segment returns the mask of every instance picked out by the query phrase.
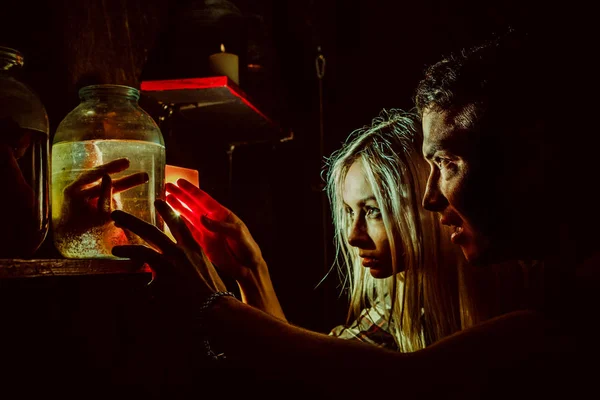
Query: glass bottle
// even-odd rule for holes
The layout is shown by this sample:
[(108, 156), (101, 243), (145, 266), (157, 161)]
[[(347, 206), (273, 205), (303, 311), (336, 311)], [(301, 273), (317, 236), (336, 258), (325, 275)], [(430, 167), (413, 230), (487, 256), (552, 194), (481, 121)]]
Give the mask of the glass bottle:
[[(155, 212), (154, 199), (162, 197), (164, 188), (165, 152), (164, 141), (160, 129), (148, 113), (138, 105), (140, 91), (134, 88), (120, 85), (104, 84), (83, 87), (79, 92), (80, 104), (67, 115), (58, 126), (52, 145), (52, 216), (54, 243), (59, 252), (66, 258), (115, 258), (111, 252), (113, 245), (140, 244), (141, 239), (115, 226), (110, 217), (110, 212), (115, 209), (121, 209), (161, 228), (162, 222)], [(146, 179), (137, 179), (146, 174)]]
[(48, 171), (49, 125), (46, 109), (35, 92), (19, 78), (24, 62), (24, 57), (18, 50), (0, 46), (0, 183), (2, 187), (0, 198), (0, 207), (3, 216), (0, 220), (0, 258), (31, 258), (44, 240), (48, 231), (49, 209)]

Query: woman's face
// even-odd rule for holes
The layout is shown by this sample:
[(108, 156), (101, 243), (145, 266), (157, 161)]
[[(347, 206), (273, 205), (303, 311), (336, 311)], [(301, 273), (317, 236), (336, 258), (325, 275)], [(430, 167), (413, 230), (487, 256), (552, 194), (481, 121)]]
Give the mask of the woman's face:
[(361, 161), (355, 161), (349, 170), (344, 180), (343, 195), (344, 206), (347, 213), (349, 222), (348, 231), (348, 243), (357, 249), (363, 266), (369, 269), (372, 276), (378, 279), (387, 278), (393, 274), (390, 246), (379, 206), (363, 169)]

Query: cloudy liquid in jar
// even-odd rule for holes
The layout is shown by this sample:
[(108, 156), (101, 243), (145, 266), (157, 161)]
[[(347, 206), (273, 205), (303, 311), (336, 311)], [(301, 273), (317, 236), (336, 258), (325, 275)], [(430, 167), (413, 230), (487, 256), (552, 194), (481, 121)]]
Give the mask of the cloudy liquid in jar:
[(114, 226), (112, 220), (102, 220), (99, 224), (93, 213), (81, 211), (79, 207), (71, 207), (80, 203), (73, 202), (65, 203), (65, 189), (83, 173), (93, 168), (124, 157), (130, 161), (129, 168), (121, 172), (109, 175), (113, 181), (134, 173), (145, 172), (150, 176), (148, 182), (113, 195), (113, 209), (119, 209), (127, 212), (162, 229), (162, 220), (157, 217), (154, 206), (154, 200), (162, 197), (164, 186), (165, 149), (163, 145), (149, 142), (132, 140), (92, 140), (76, 142), (62, 142), (52, 145), (52, 218), (55, 245), (61, 254), (68, 258), (115, 258), (110, 251), (114, 245), (139, 244), (143, 241), (137, 236)]

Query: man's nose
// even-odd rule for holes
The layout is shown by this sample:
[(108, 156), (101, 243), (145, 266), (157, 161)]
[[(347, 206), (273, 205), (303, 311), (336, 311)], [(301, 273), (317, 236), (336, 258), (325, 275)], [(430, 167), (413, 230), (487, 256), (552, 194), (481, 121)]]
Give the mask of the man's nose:
[(434, 212), (439, 212), (444, 210), (447, 206), (448, 202), (444, 195), (440, 192), (438, 181), (433, 173), (428, 178), (423, 199), (423, 207), (427, 210)]

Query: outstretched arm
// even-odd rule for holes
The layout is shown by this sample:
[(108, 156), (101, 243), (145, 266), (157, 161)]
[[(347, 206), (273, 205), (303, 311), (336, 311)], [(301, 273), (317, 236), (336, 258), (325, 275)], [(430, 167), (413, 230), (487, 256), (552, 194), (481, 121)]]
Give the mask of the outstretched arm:
[[(545, 346), (567, 349), (569, 345), (558, 342), (547, 343), (541, 318), (533, 312), (517, 312), (497, 318), (472, 329), (458, 333), (422, 350), (411, 353), (396, 352), (361, 342), (339, 339), (280, 322), (231, 298), (221, 298), (208, 312), (212, 342), (229, 356), (251, 363), (253, 368), (268, 371), (285, 381), (293, 377), (301, 381), (322, 383), (322, 390), (335, 394), (368, 395), (375, 385), (385, 390), (386, 382), (401, 394), (403, 399), (424, 398), (484, 398), (487, 391), (512, 389), (517, 391), (522, 389), (517, 382), (527, 378), (523, 376), (513, 381), (512, 375), (521, 373), (536, 376)], [(352, 383), (349, 377), (356, 374), (365, 378), (362, 385)], [(245, 332), (241, 336), (234, 332)]]
[[(558, 342), (553, 338), (550, 344), (543, 320), (537, 313), (525, 311), (508, 314), (447, 338), (425, 349), (412, 353), (400, 353), (353, 341), (347, 341), (294, 326), (227, 296), (216, 298), (212, 306), (202, 311), (205, 331), (215, 347), (259, 372), (286, 381), (291, 380), (315, 385), (320, 390), (333, 395), (369, 395), (375, 386), (383, 390), (394, 389), (405, 399), (420, 398), (480, 398), (496, 391), (523, 391), (522, 384), (538, 382), (531, 377), (540, 377), (540, 368), (553, 371), (562, 364), (553, 358), (569, 347), (568, 343)], [(157, 209), (177, 239), (177, 245), (155, 227), (121, 211), (113, 211), (113, 218), (119, 226), (131, 230), (160, 249), (160, 253), (143, 246), (116, 246), (113, 251), (116, 255), (133, 258), (149, 263), (155, 272), (156, 284), (171, 288), (172, 292), (162, 291), (163, 299), (176, 309), (189, 311), (189, 319), (195, 318), (207, 298), (224, 287), (212, 266), (182, 220), (164, 202), (156, 201)], [(547, 353), (546, 349), (559, 349), (555, 354)], [(349, 376), (359, 376), (361, 381), (353, 381)]]

